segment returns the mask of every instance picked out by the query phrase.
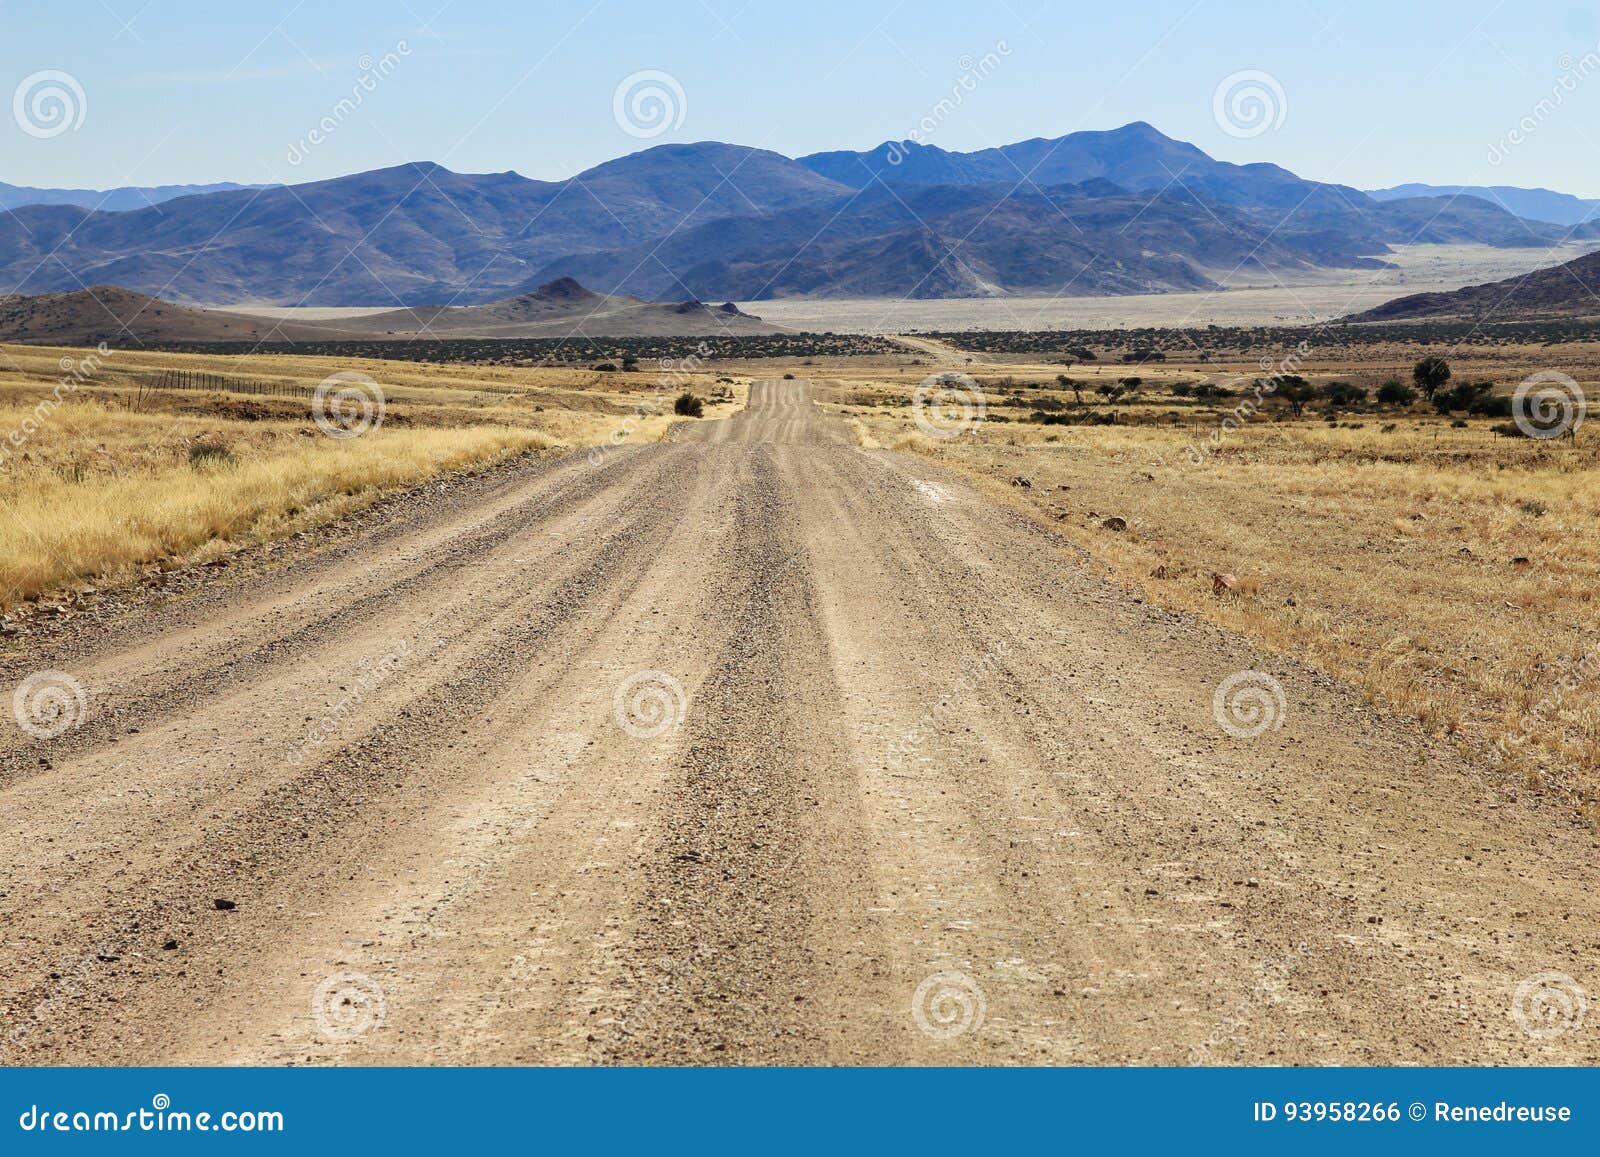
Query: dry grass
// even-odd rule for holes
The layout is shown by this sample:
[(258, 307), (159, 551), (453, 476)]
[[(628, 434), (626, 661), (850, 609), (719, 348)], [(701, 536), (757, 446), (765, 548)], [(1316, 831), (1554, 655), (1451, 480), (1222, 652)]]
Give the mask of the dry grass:
[[(0, 611), (70, 586), (107, 586), (135, 578), (147, 567), (198, 561), (322, 522), (368, 504), (387, 491), (531, 450), (658, 440), (676, 420), (670, 413), (671, 395), (651, 376), (497, 367), (434, 366), (402, 362), (339, 363), (295, 356), (221, 357), (117, 352), (101, 359), (92, 375), (64, 386), (63, 357), (81, 365), (85, 351), (0, 346), (0, 586)], [(338, 370), (360, 370), (381, 384), (387, 405), (383, 425), (352, 439), (331, 439), (313, 422), (309, 400), (288, 396), (150, 389), (150, 382), (168, 366), (306, 388)], [(748, 385), (739, 382), (730, 401), (707, 407), (707, 416), (719, 416), (742, 404)]]
[[(1208, 424), (1090, 427), (988, 422), (952, 443), (915, 434), (906, 407), (862, 406), (864, 382), (834, 389), (864, 440), (932, 456), (973, 475), (995, 496), (1022, 504), (1155, 602), (1202, 614), (1272, 649), (1289, 652), (1364, 688), (1373, 700), (1405, 712), (1505, 768), (1514, 783), (1562, 792), (1592, 817), (1600, 816), (1600, 693), (1600, 614), (1600, 443), (1587, 428), (1576, 443), (1499, 438), (1483, 420), (1458, 429), (1436, 416), (1363, 417), (1339, 428), (1263, 415), (1228, 436), (1196, 466), (1184, 451), (1209, 434)], [(1240, 578), (1237, 590), (1217, 595), (1212, 577), (1221, 572)], [(1123, 533), (1102, 525), (1112, 515), (1127, 519)], [(885, 393), (905, 397), (903, 383), (879, 383)]]

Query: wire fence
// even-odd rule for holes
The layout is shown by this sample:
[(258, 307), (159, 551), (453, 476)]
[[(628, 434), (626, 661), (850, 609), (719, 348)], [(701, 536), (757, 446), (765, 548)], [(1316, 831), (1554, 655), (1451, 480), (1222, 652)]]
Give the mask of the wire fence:
[(150, 388), (166, 390), (188, 390), (226, 392), (247, 395), (267, 395), (311, 399), (315, 394), (315, 387), (277, 381), (243, 378), (201, 371), (166, 369), (154, 375), (145, 375), (140, 383)]

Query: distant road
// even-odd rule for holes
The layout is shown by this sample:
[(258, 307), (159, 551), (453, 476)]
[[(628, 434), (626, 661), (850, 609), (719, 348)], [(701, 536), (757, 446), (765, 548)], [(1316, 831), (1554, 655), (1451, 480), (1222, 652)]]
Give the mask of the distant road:
[[(69, 671), (88, 691), (83, 726), (51, 741), (5, 726), (0, 744), (0, 990), (8, 1063), (1414, 1063), (1600, 1062), (1598, 1026), (1534, 1040), (1512, 1014), (1520, 982), (1559, 971), (1598, 992), (1595, 910), (1600, 878), (1593, 831), (1528, 802), (1500, 806), (1488, 776), (1363, 705), (1355, 693), (1209, 626), (1143, 604), (1052, 535), (922, 459), (857, 448), (800, 381), (757, 384), (741, 416), (692, 426), (691, 439), (519, 466), (451, 490), (432, 487), (309, 558), (217, 587), (0, 667), (5, 695), (33, 670)], [(1267, 729), (1256, 739), (1225, 733), (1213, 704), (1219, 685), (1248, 670), (1271, 674), (1283, 701), (1256, 675)]]
[(887, 340), (900, 344), (911, 351), (930, 357), (937, 366), (949, 368), (966, 366), (977, 360), (977, 355), (956, 349), (941, 341), (904, 335), (884, 335)]

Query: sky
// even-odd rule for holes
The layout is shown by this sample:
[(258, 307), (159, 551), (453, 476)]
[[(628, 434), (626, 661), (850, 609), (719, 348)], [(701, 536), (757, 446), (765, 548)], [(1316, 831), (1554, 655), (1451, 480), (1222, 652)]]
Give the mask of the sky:
[(724, 140), (794, 155), (913, 138), (955, 151), (1145, 121), (1226, 161), (1278, 163), (1306, 177), (1371, 188), (1406, 182), (1538, 185), (1600, 198), (1600, 5), (1528, 1), (1208, 0), (1075, 4), (1017, 0), (858, 0), (776, 4), (759, 0), (389, 1), (0, 0), (0, 98), (11, 96), (10, 116), (0, 115), (0, 182), (49, 187), (308, 181), (423, 159), (463, 172), (515, 172), (557, 179), (643, 147), (677, 141)]

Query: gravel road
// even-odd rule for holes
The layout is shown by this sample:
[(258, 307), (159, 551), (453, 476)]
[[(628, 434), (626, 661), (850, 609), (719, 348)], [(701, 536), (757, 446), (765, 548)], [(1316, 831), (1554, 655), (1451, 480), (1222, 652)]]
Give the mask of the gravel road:
[(236, 574), (107, 626), (88, 625), (0, 663), (0, 686), (35, 733), (0, 719), (0, 1058), (9, 1063), (1059, 1064), (1600, 1062), (1600, 1013), (1582, 1023), (1579, 989), (1600, 994), (1600, 860), (1595, 833), (1365, 705), (1352, 690), (1202, 623), (1143, 604), (1059, 539), (921, 458), (858, 449), (801, 381), (758, 383), (740, 416), (689, 426), (683, 440), (515, 465), (404, 502), (290, 563)]

